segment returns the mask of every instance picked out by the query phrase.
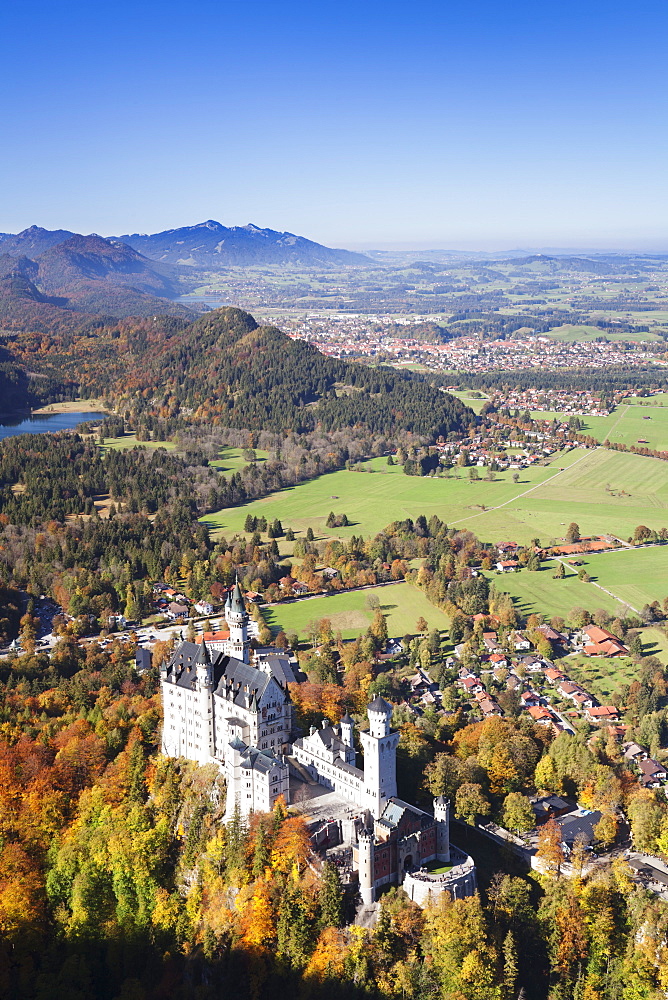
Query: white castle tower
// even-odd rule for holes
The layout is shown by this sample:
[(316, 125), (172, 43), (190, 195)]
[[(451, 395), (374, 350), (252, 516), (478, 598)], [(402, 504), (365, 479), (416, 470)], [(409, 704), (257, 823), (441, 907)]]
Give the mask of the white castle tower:
[(358, 833), (358, 867), (360, 894), (364, 905), (371, 905), (374, 901), (375, 894), (374, 851), (375, 838), (373, 832), (365, 828)]
[(342, 741), (348, 748), (354, 748), (354, 721), (347, 711), (340, 722), (341, 736)]
[(237, 578), (234, 589), (228, 596), (225, 607), (225, 618), (230, 631), (230, 638), (225, 650), (227, 654), (246, 663), (250, 663), (250, 645), (248, 635), (248, 616), (245, 604)]
[(200, 719), (200, 732), (195, 734), (198, 746), (198, 758), (200, 763), (206, 763), (214, 753), (215, 747), (214, 721), (213, 714), (213, 695), (214, 683), (213, 670), (210, 652), (204, 640), (202, 640), (195, 662), (196, 673), (195, 684), (195, 697), (199, 711), (194, 712)]
[(450, 803), (448, 799), (443, 796), (435, 797), (433, 801), (434, 818), (436, 822), (436, 852), (438, 860), (442, 861), (448, 865), (450, 862), (450, 848), (449, 827)]
[(390, 724), (393, 707), (378, 695), (367, 707), (369, 730), (359, 732), (364, 754), (364, 807), (369, 809), (375, 819), (379, 818), (388, 799), (397, 795), (396, 771), (396, 751), (400, 736), (398, 732), (391, 731)]

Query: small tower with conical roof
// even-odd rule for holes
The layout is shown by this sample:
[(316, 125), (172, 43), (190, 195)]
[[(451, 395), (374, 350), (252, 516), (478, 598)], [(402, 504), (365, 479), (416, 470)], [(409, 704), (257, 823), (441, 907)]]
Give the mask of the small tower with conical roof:
[(195, 671), (195, 679), (193, 689), (193, 711), (194, 715), (188, 735), (188, 755), (201, 764), (208, 763), (215, 750), (215, 740), (213, 710), (213, 699), (214, 681), (212, 661), (208, 646), (203, 638), (194, 661)]
[(379, 818), (388, 799), (397, 795), (396, 772), (396, 752), (399, 740), (399, 733), (391, 730), (390, 723), (393, 709), (391, 705), (378, 695), (367, 707), (369, 730), (359, 732), (364, 754), (364, 807), (370, 810), (374, 818)]
[(230, 632), (230, 637), (226, 653), (246, 663), (250, 663), (250, 645), (248, 635), (248, 616), (237, 576), (234, 588), (229, 595), (225, 607), (225, 616)]
[(195, 662), (196, 666), (196, 678), (197, 690), (201, 690), (205, 689), (210, 690), (213, 686), (213, 674), (212, 663), (209, 649), (203, 637)]

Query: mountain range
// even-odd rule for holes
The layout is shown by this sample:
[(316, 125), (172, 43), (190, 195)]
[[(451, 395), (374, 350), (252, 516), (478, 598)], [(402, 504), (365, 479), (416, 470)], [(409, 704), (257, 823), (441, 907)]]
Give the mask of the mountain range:
[(32, 227), (19, 235), (5, 237), (0, 243), (0, 319), (7, 323), (18, 313), (24, 322), (31, 321), (36, 329), (48, 328), (59, 319), (69, 319), (61, 313), (107, 314), (112, 316), (149, 315), (156, 312), (189, 315), (185, 307), (166, 301), (179, 293), (173, 269), (149, 260), (127, 245), (95, 235), (84, 236), (61, 230), (54, 232)]
[(81, 324), (81, 315), (146, 316), (158, 313), (190, 317), (191, 311), (172, 300), (202, 281), (197, 269), (217, 269), (234, 265), (269, 264), (320, 267), (371, 264), (370, 258), (345, 250), (331, 249), (304, 238), (251, 225), (227, 228), (211, 220), (204, 223), (151, 235), (141, 234), (105, 238), (95, 234), (83, 235), (62, 229), (51, 231), (34, 225), (17, 234), (0, 234), (0, 320), (11, 329), (16, 322), (44, 331), (61, 321), (71, 328)]
[(226, 227), (213, 219), (196, 225), (168, 230), (155, 234), (128, 234), (118, 238), (125, 243), (149, 258), (173, 264), (201, 267), (218, 267), (222, 265), (289, 264), (304, 266), (343, 265), (368, 265), (372, 261), (363, 254), (341, 249), (332, 249), (294, 234), (265, 229), (253, 225)]

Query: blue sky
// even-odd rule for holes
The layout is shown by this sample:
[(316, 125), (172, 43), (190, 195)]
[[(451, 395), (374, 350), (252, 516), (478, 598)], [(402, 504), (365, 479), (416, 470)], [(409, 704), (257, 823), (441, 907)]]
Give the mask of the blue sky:
[(331, 245), (509, 248), (513, 246), (626, 246), (668, 250), (668, 94), (666, 60), (668, 6), (658, 0), (628, 4), (595, 0), (526, 2), (346, 2), (154, 2), (150, 0), (34, 0), (30, 4), (5, 3), (0, 12), (0, 176), (2, 180), (0, 231), (14, 232), (31, 224), (110, 234), (164, 229), (214, 218), (228, 225), (250, 223), (295, 232)]

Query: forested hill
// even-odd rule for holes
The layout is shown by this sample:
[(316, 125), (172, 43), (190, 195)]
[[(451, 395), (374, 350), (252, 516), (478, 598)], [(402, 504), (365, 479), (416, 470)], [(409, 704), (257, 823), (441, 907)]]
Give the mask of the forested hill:
[(35, 404), (37, 392), (41, 402), (75, 398), (77, 392), (86, 397), (102, 397), (134, 426), (162, 439), (189, 425), (298, 433), (360, 428), (372, 434), (392, 437), (407, 431), (426, 442), (466, 429), (477, 418), (462, 402), (417, 376), (384, 367), (375, 368), (326, 357), (307, 342), (293, 340), (275, 327), (258, 325), (251, 315), (236, 308), (219, 309), (193, 321), (173, 316), (112, 318), (80, 315), (79, 323), (72, 324), (73, 313), (61, 309), (36, 289), (29, 278), (13, 273), (2, 279), (0, 267), (0, 300), (4, 282), (12, 285), (14, 301), (21, 283), (20, 305), (12, 315), (16, 325), (6, 340), (4, 362), (19, 392), (13, 408)]
[(231, 307), (207, 314), (166, 339), (146, 323), (129, 338), (134, 361), (127, 375), (135, 404), (143, 414), (192, 414), (195, 420), (229, 427), (306, 432), (319, 428), (326, 431), (355, 426), (366, 426), (372, 432), (388, 434), (401, 429), (431, 440), (465, 428), (474, 418), (471, 410), (455, 398), (410, 375), (385, 368), (372, 368), (325, 357), (314, 347), (302, 341), (292, 340), (275, 327), (259, 326), (249, 314)]

